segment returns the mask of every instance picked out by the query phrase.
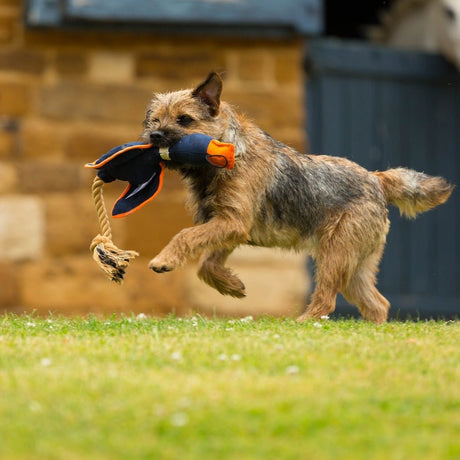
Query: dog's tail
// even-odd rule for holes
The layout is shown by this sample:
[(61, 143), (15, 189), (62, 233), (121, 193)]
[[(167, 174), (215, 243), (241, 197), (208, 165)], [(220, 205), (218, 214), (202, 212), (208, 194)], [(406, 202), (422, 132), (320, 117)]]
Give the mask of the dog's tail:
[(415, 218), (417, 214), (424, 212), (447, 201), (455, 186), (451, 184), (442, 177), (434, 177), (412, 170), (404, 168), (396, 168), (374, 173), (381, 181), (387, 202), (398, 207), (400, 211), (401, 215), (411, 218)]

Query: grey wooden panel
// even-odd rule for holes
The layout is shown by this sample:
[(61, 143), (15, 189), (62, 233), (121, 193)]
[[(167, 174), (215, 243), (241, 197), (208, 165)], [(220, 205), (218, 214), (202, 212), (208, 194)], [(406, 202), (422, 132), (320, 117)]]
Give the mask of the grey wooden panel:
[[(323, 39), (318, 39), (309, 44), (305, 63), (307, 75), (307, 129), (311, 143), (311, 150), (318, 153), (346, 156), (371, 170), (400, 166), (404, 166), (435, 175), (442, 175), (454, 183), (460, 184), (460, 75), (439, 56), (422, 53), (409, 53), (363, 43)], [(390, 208), (391, 227), (379, 277), (379, 289), (393, 302), (395, 311), (413, 312), (423, 310), (425, 316), (432, 310), (460, 314), (460, 245), (457, 236), (460, 230), (460, 198), (455, 191), (448, 203), (420, 216), (414, 221), (402, 219), (397, 209)]]
[(231, 33), (233, 28), (235, 33), (240, 34), (243, 30), (254, 35), (274, 34), (281, 32), (299, 35), (320, 34), (323, 28), (322, 0), (245, 0), (212, 1), (208, 0), (84, 0), (29, 0), (26, 17), (30, 25), (60, 26), (85, 25), (89, 26), (121, 24), (138, 26), (142, 25), (155, 26), (155, 31), (172, 32), (176, 27), (204, 35), (208, 33)]

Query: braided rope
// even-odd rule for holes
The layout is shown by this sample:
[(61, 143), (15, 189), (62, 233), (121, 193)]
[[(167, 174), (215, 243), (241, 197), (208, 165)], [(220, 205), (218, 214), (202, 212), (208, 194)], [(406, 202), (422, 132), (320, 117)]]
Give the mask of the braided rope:
[(131, 259), (139, 255), (136, 251), (124, 250), (117, 248), (112, 241), (112, 233), (108, 213), (104, 202), (102, 189), (104, 182), (97, 175), (92, 184), (92, 194), (96, 209), (97, 216), (100, 224), (101, 233), (96, 236), (91, 243), (90, 250), (93, 254), (93, 258), (100, 267), (106, 274), (110, 280), (118, 283), (122, 282), (127, 267)]
[(96, 209), (97, 216), (99, 221), (101, 231), (101, 235), (105, 237), (110, 240), (112, 240), (112, 233), (111, 229), (108, 215), (107, 211), (103, 197), (103, 180), (96, 176), (93, 182), (92, 187), (92, 194)]

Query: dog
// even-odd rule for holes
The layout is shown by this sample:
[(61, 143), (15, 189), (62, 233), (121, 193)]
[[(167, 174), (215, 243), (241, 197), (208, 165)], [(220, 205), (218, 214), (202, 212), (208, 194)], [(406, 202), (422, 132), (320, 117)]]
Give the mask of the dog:
[(397, 206), (402, 214), (410, 218), (445, 202), (455, 187), (441, 177), (434, 177), (401, 167), (384, 171), (370, 172), (348, 159), (334, 156), (302, 154), (274, 139), (221, 99), (223, 83), (218, 73), (211, 73), (204, 82), (194, 89), (155, 94), (147, 109), (142, 138), (158, 147), (169, 147), (187, 134), (202, 133), (235, 145), (235, 167), (231, 170), (209, 167), (200, 168), (166, 162), (166, 167), (178, 170), (184, 179), (188, 189), (188, 205), (193, 214), (194, 226), (180, 231), (148, 265), (157, 274), (174, 270), (200, 255), (198, 277), (222, 294), (240, 298), (245, 296), (245, 285), (224, 263), (235, 248), (244, 244), (306, 251), (314, 258), (316, 267), (316, 286), (305, 312), (298, 318), (299, 322), (328, 315), (335, 310), (336, 295), (340, 292), (351, 304), (356, 305), (364, 319), (378, 323), (386, 322), (390, 303), (376, 288), (376, 277), (389, 229), (388, 204)]

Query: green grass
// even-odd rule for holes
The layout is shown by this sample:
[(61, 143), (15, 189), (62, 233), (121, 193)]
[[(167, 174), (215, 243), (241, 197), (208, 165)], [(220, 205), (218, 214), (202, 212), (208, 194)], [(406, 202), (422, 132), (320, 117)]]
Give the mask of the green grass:
[(444, 459), (460, 457), (460, 381), (459, 322), (391, 322), (380, 326), (352, 320), (314, 322), (298, 325), (292, 320), (209, 320), (201, 318), (138, 319), (134, 317), (87, 318), (83, 319), (0, 316), (0, 459), (176, 459)]

